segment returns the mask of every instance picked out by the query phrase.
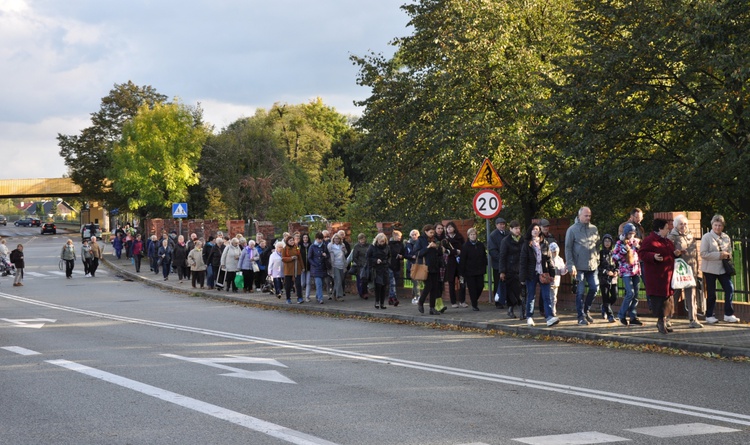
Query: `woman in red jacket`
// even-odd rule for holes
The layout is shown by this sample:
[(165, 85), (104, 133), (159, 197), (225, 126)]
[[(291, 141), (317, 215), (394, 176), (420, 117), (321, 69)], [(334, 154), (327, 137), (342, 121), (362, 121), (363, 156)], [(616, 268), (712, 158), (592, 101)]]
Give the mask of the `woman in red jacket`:
[(666, 219), (655, 219), (653, 223), (653, 232), (643, 240), (638, 256), (643, 263), (643, 270), (646, 292), (652, 302), (652, 306), (657, 318), (657, 328), (660, 333), (665, 334), (672, 332), (672, 328), (666, 326), (664, 321), (665, 315), (670, 315), (673, 309), (671, 281), (674, 267), (675, 257), (680, 252), (676, 252), (673, 242), (667, 238), (669, 231)]

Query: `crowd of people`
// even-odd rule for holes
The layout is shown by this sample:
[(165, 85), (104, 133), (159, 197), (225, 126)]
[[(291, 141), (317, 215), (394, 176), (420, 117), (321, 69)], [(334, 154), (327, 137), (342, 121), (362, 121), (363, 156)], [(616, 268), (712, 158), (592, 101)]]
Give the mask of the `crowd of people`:
[[(174, 273), (179, 281), (191, 280), (192, 286), (238, 292), (268, 291), (289, 304), (310, 302), (313, 286), (316, 303), (344, 300), (347, 276), (356, 281), (356, 292), (363, 301), (372, 298), (377, 309), (400, 305), (396, 286), (403, 278), (412, 281), (412, 302), (422, 314), (427, 302), (430, 315), (441, 315), (446, 309), (441, 300), (446, 283), (451, 307), (479, 309), (478, 300), (484, 290), (488, 261), (493, 274), (491, 293), (496, 307), (534, 327), (537, 309), (548, 327), (558, 324), (557, 297), (562, 276), (570, 272), (575, 287), (577, 324), (586, 325), (595, 322), (591, 312), (596, 295), (601, 295), (601, 320), (626, 326), (643, 324), (638, 315), (639, 289), (644, 285), (650, 310), (656, 315), (658, 332), (671, 333), (676, 302), (684, 302), (690, 328), (701, 328), (700, 315), (710, 324), (720, 321), (715, 312), (717, 280), (724, 291), (723, 322), (738, 323), (733, 307), (734, 289), (727, 263), (732, 257), (731, 239), (723, 232), (725, 221), (721, 215), (713, 216), (711, 231), (704, 235), (702, 243), (690, 230), (686, 216), (676, 216), (671, 231), (666, 220), (655, 218), (651, 233), (642, 228), (643, 212), (636, 207), (620, 226), (617, 236), (606, 234), (600, 238), (588, 207), (581, 207), (574, 224), (567, 229), (563, 249), (549, 230), (549, 221), (541, 219), (522, 232), (520, 222), (497, 218), (486, 245), (477, 239), (477, 230), (469, 228), (466, 240), (453, 222), (428, 224), (420, 230), (411, 230), (405, 243), (398, 229), (388, 238), (380, 232), (371, 242), (361, 233), (352, 247), (343, 232), (322, 231), (313, 235), (287, 232), (279, 239), (268, 242), (260, 234), (252, 241), (239, 234), (226, 240), (222, 232), (202, 240), (194, 232), (186, 242), (183, 236), (164, 231), (159, 239), (154, 233), (143, 242), (140, 233), (129, 225), (116, 229), (112, 243), (117, 259), (123, 254), (133, 262), (136, 272), (140, 272), (142, 258), (147, 259), (151, 271), (167, 280)], [(86, 275), (94, 276), (102, 252), (95, 237), (83, 243), (80, 253)], [(685, 263), (695, 280), (689, 285), (675, 287), (671, 281), (677, 259)], [(77, 253), (69, 239), (60, 252), (70, 279)], [(620, 281), (625, 291), (617, 314), (612, 307), (617, 303)], [(411, 274), (420, 267), (427, 271), (419, 279)], [(22, 248), (19, 244), (20, 265), (23, 270)], [(4, 256), (3, 243), (0, 247), (0, 259)]]

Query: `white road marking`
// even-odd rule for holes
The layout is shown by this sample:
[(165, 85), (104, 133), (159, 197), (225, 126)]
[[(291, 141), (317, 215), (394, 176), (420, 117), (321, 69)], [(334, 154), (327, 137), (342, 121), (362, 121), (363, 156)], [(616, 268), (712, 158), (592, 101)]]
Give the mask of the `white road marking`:
[(40, 353), (35, 351), (20, 347), (16, 346), (6, 346), (8, 347), (4, 347), (0, 348), (3, 349), (22, 355), (26, 356), (35, 355), (39, 355)]
[(28, 275), (29, 276), (42, 278), (43, 277), (47, 277), (48, 275), (41, 273), (38, 272), (24, 271), (24, 275)]
[(100, 370), (66, 360), (49, 360), (48, 363), (120, 386), (161, 400), (247, 428), (290, 443), (302, 445), (337, 445), (332, 442), (247, 415), (156, 387)]
[(613, 443), (617, 442), (630, 441), (630, 439), (606, 434), (598, 432), (582, 432), (570, 434), (555, 435), (521, 438), (511, 439), (515, 441), (531, 445), (585, 445), (590, 444)]
[(347, 351), (226, 332), (133, 318), (81, 309), (35, 300), (29, 298), (0, 293), (0, 297), (16, 301), (63, 311), (118, 321), (200, 334), (279, 347), (388, 365), (492, 382), (565, 394), (674, 413), (742, 425), (750, 426), (750, 416), (743, 414), (677, 403), (579, 387), (497, 374), (398, 359), (385, 356), (378, 356)]
[(26, 323), (29, 322), (46, 322), (53, 323), (57, 321), (54, 319), (37, 318), (29, 319), (12, 319), (0, 318), (0, 320), (8, 322), (17, 326), (18, 327), (31, 328), (38, 329), (44, 326), (46, 323)]
[(689, 424), (670, 425), (629, 429), (625, 430), (632, 432), (662, 438), (678, 437), (709, 434), (737, 432), (742, 430), (734, 429), (702, 423), (687, 423)]
[(234, 356), (215, 358), (197, 358), (185, 357), (173, 354), (162, 354), (162, 356), (168, 357), (190, 362), (232, 371), (232, 372), (220, 375), (225, 376), (266, 381), (295, 384), (297, 383), (276, 371), (249, 371), (224, 365), (223, 363), (258, 364), (277, 366), (286, 368), (286, 366), (273, 359), (258, 358), (239, 356)]

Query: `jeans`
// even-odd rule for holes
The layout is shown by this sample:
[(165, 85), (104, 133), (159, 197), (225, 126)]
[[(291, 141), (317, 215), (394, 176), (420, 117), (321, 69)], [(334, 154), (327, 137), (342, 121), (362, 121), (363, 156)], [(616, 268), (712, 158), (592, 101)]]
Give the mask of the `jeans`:
[(641, 280), (639, 276), (623, 276), (622, 278), (625, 289), (625, 296), (618, 314), (618, 318), (623, 319), (627, 317), (631, 319), (637, 319), (637, 310), (639, 288)]
[(305, 291), (305, 298), (308, 300), (311, 292), (310, 286), (311, 288), (311, 273), (310, 271), (306, 271), (301, 273), (301, 280), (302, 286)]
[[(594, 300), (598, 287), (597, 271), (577, 271), (577, 275), (576, 278), (578, 282), (576, 296), (576, 306), (577, 316), (579, 320), (584, 318), (584, 313), (588, 312)], [(585, 301), (583, 296), (586, 284), (588, 284), (588, 292), (586, 296)]]
[[(368, 294), (367, 284), (366, 280), (360, 278), (358, 274), (356, 277), (356, 284), (358, 293), (360, 297), (363, 297)], [(316, 290), (318, 286), (316, 280)], [(322, 289), (322, 280), (321, 282), (321, 291)], [(320, 279), (323, 280), (323, 278)]]
[(539, 284), (541, 297), (544, 305), (545, 318), (550, 320), (553, 312), (550, 297), (550, 284), (543, 284), (539, 282), (539, 274), (535, 273), (532, 279), (527, 278), (526, 283), (525, 282), (527, 292), (526, 311), (526, 318), (532, 318), (534, 313), (534, 308), (536, 288), (537, 284)]
[[(323, 303), (323, 277), (314, 277), (315, 286), (316, 290), (316, 298), (319, 303)], [(309, 281), (308, 283), (308, 293), (309, 291)]]
[(706, 312), (706, 317), (710, 317), (714, 316), (714, 311), (717, 297), (716, 296), (716, 281), (718, 280), (724, 292), (724, 315), (729, 316), (734, 314), (733, 305), (734, 286), (730, 276), (727, 274), (717, 275), (704, 272), (703, 277), (707, 299)]
[(393, 270), (389, 269), (388, 271), (389, 279), (389, 298), (397, 298), (396, 289), (396, 283), (395, 274)]
[(207, 287), (212, 288), (214, 287), (214, 280), (215, 276), (214, 275), (213, 266), (209, 264), (207, 267), (206, 274)]

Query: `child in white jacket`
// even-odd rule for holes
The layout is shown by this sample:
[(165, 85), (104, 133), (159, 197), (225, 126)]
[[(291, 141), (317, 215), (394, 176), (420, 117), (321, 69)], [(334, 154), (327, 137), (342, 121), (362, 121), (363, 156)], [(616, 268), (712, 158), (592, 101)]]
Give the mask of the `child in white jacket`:
[(284, 242), (280, 241), (275, 244), (275, 251), (270, 255), (267, 269), (268, 271), (268, 275), (272, 277), (274, 285), (274, 288), (277, 298), (282, 298), (282, 284), (284, 276), (283, 263), (281, 253), (284, 246)]
[(549, 247), (552, 262), (555, 269), (555, 276), (551, 288), (550, 296), (552, 309), (553, 313), (552, 316), (557, 316), (556, 310), (557, 296), (561, 280), (561, 276), (566, 275), (568, 272), (565, 262), (559, 254), (559, 247), (556, 242), (552, 242)]

